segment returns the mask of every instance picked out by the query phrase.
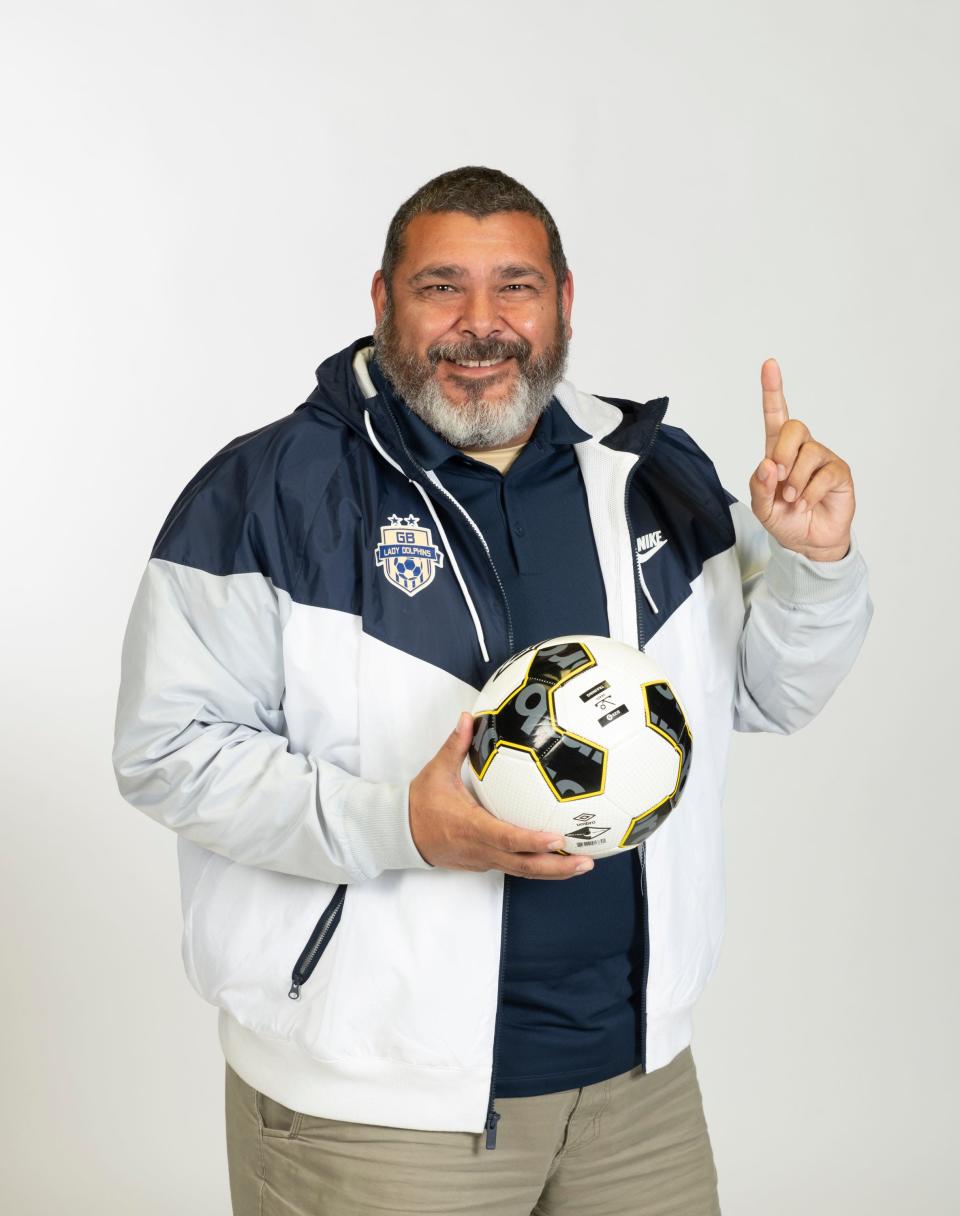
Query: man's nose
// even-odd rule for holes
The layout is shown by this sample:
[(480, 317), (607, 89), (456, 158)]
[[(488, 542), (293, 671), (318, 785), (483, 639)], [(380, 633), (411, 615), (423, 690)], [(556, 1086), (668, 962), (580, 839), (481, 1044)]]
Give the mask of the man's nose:
[(501, 336), (504, 326), (499, 314), (498, 302), (495, 293), (489, 291), (475, 290), (466, 293), (458, 327), (463, 335), (478, 339), (482, 339)]

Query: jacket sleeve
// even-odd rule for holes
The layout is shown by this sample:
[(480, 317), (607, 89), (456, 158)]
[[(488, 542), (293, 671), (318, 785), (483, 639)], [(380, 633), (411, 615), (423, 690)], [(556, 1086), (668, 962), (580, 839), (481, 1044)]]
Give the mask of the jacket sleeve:
[(853, 665), (867, 632), (874, 609), (868, 591), (867, 568), (854, 535), (847, 556), (835, 562), (817, 562), (781, 546), (761, 525), (748, 505), (735, 500), (730, 506), (736, 532), (745, 614), (738, 646), (733, 728), (745, 732), (764, 731), (788, 734), (800, 729), (816, 716)]
[[(363, 881), (389, 869), (432, 868), (417, 849), (408, 824), (408, 785), (365, 781), (321, 756), (293, 751), (285, 734), (283, 632), (292, 601), (235, 537), (266, 531), (258, 521), (220, 530), (232, 539), (226, 548), (228, 573), (212, 569), (210, 537), (222, 513), (223, 489), (215, 481), (212, 489), (197, 491), (163, 532), (140, 580), (123, 640), (112, 760), (121, 796), (151, 818), (208, 849), (243, 864), (334, 883)], [(178, 552), (180, 561), (158, 555)]]

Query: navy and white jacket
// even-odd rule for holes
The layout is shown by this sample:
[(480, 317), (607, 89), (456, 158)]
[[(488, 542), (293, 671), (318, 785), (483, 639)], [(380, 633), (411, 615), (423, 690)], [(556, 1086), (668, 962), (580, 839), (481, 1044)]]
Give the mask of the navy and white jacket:
[[(139, 584), (124, 639), (112, 762), (124, 799), (177, 833), (183, 918), (182, 956), (191, 985), (217, 1008), (225, 1058), (249, 1083), (292, 1108), (327, 1118), (429, 1130), (487, 1131), (487, 1146), (495, 1146), (496, 1040), (506, 908), (504, 873), (435, 869), (420, 855), (409, 829), (407, 785), (438, 748), (492, 671), (515, 650), (508, 605), (483, 535), (434, 471), (421, 468), (405, 445), (390, 403), (377, 393), (367, 368), (373, 341), (366, 336), (322, 363), (312, 395), (293, 412), (224, 446), (188, 483), (165, 520)], [(554, 395), (587, 438), (576, 444), (606, 596), (610, 636), (647, 650), (667, 673), (684, 705), (697, 746), (682, 803), (644, 845), (643, 917), (645, 932), (644, 1066), (662, 1068), (691, 1040), (691, 1009), (716, 965), (724, 926), (721, 808), (731, 730), (792, 732), (814, 717), (852, 665), (873, 613), (857, 539), (843, 560), (820, 564), (781, 547), (720, 483), (712, 462), (682, 430), (663, 423), (666, 398), (640, 403), (590, 395), (561, 380)], [(417, 561), (403, 568), (392, 559), (415, 518)]]

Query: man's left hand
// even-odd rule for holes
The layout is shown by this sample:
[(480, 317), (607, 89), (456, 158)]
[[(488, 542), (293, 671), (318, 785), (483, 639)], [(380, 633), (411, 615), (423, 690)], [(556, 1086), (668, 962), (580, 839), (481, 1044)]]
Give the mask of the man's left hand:
[(850, 528), (855, 509), (854, 487), (850, 467), (832, 451), (814, 439), (804, 422), (789, 418), (778, 364), (772, 357), (762, 364), (761, 377), (766, 444), (765, 456), (750, 480), (752, 511), (768, 531), (781, 545), (817, 561), (839, 560), (847, 554), (850, 543)]

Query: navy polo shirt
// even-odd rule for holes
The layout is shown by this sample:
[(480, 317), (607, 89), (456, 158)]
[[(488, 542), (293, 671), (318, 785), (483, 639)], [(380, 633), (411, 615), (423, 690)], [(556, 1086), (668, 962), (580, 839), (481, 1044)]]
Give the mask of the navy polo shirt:
[[(639, 854), (635, 848), (626, 853), (596, 860), (592, 872), (563, 880), (504, 877), (510, 887), (497, 1057), (496, 1093), (503, 1097), (529, 1096), (582, 1087), (628, 1071), (641, 1062), (641, 1022), (640, 1003), (643, 933), (639, 910)], [(553, 397), (531, 437), (505, 475), (486, 464), (466, 456), (429, 428), (395, 393), (373, 358), (368, 365), (375, 386), (391, 403), (411, 453), (424, 468), (432, 470), (472, 516), (488, 545), (510, 605), (516, 651), (553, 636), (579, 632), (609, 636), (605, 594), (578, 461), (572, 444), (588, 438)]]

